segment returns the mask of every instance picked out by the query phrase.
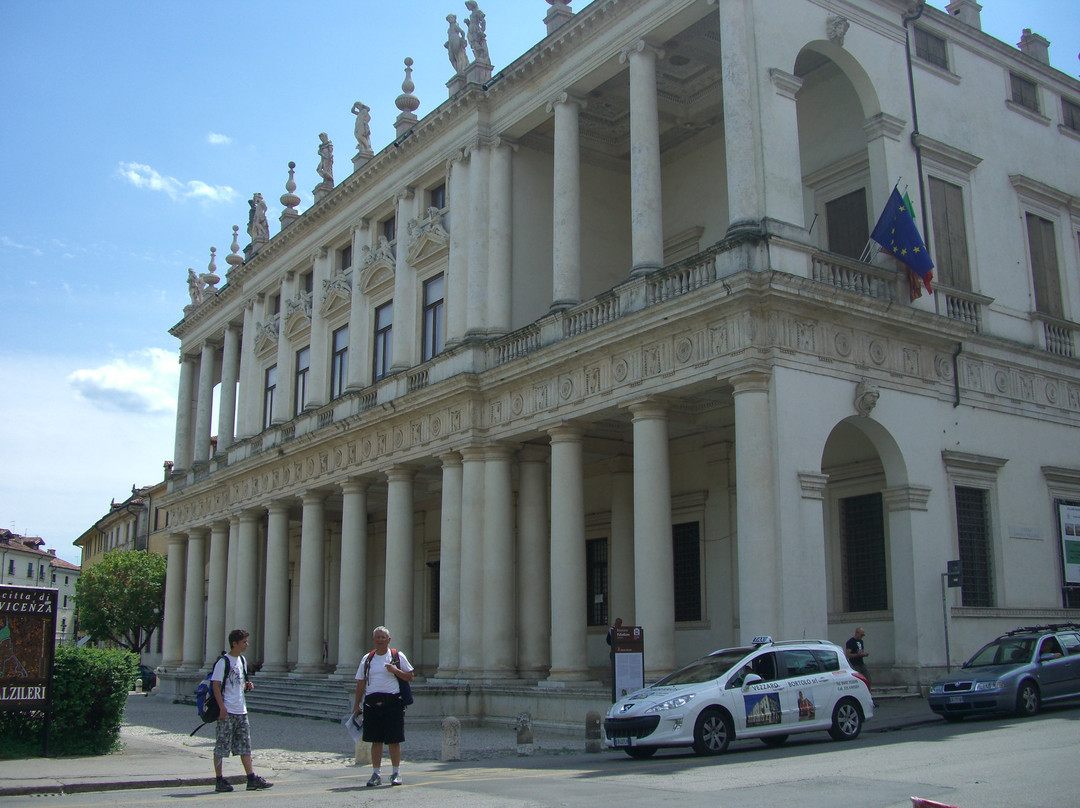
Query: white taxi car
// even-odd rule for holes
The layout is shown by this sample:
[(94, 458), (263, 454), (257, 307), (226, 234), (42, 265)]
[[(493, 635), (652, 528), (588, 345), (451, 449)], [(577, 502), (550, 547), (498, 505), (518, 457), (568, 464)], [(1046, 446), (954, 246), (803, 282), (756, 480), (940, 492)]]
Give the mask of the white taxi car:
[(866, 679), (850, 667), (843, 649), (830, 642), (818, 640), (775, 642), (769, 637), (755, 637), (753, 646), (717, 650), (649, 686), (617, 701), (608, 712), (604, 725), (607, 746), (624, 749), (633, 758), (646, 758), (662, 747), (690, 746), (700, 755), (722, 754), (734, 738), (759, 738), (768, 745), (780, 745), (793, 733), (827, 730), (835, 740), (852, 740), (860, 734), (863, 722), (873, 716), (873, 702)]

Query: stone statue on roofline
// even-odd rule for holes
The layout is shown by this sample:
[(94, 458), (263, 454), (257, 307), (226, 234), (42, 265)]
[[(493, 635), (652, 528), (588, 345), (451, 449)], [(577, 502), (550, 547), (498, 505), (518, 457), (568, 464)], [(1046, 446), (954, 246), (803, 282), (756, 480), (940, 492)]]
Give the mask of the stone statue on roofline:
[(486, 39), (486, 16), (479, 8), (476, 0), (466, 0), (465, 4), (470, 13), (466, 23), (468, 30), (468, 42), (476, 62), (486, 64), (491, 64)]
[(313, 192), (317, 203), (334, 188), (333, 167), (333, 145), (326, 132), (319, 134), (320, 142), (318, 149), (319, 161), (317, 172), (322, 181), (316, 187)]
[(448, 33), (448, 39), (445, 44), (451, 64), (457, 74), (464, 74), (468, 68), (469, 60), (466, 51), (466, 37), (464, 31), (457, 22), (457, 15), (450, 14), (445, 18), (449, 24)]
[(354, 127), (354, 135), (357, 142), (357, 151), (361, 153), (371, 153), (370, 108), (366, 105), (359, 101), (355, 101), (351, 111), (356, 117), (356, 121)]
[(189, 268), (187, 277), (188, 289), (192, 307), (200, 305), (203, 301), (203, 283), (195, 272), (193, 268)]
[(255, 193), (249, 202), (250, 210), (247, 231), (252, 240), (252, 246), (260, 246), (269, 241), (269, 228), (266, 217), (267, 207), (261, 193)]

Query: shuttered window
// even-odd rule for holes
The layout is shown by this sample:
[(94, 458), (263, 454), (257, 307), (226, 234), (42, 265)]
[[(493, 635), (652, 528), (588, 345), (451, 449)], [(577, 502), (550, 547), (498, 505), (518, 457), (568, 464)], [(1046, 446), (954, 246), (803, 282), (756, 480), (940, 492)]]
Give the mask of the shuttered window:
[(826, 211), (828, 242), (828, 249), (836, 253), (858, 259), (861, 255), (869, 239), (869, 227), (867, 218), (866, 194), (864, 189), (860, 189), (826, 203)]
[(1063, 310), (1058, 261), (1054, 231), (1054, 223), (1032, 213), (1026, 213), (1028, 236), (1036, 307), (1036, 311), (1057, 318), (1063, 318)]
[(964, 291), (972, 291), (971, 286), (968, 246), (962, 187), (931, 176), (929, 180), (935, 259), (935, 278), (941, 285)]

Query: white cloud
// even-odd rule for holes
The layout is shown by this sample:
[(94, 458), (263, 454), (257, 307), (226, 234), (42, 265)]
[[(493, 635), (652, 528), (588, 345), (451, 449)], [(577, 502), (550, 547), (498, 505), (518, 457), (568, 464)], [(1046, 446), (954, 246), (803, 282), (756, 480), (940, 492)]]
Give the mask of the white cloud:
[(231, 145), (232, 139), (226, 135), (210, 132), (207, 136), (207, 142), (213, 145)]
[(192, 180), (185, 183), (171, 176), (163, 176), (149, 166), (136, 163), (120, 162), (118, 172), (121, 178), (137, 188), (163, 192), (174, 200), (193, 198), (203, 201), (226, 202), (232, 201), (236, 196), (235, 190), (228, 186), (213, 186), (198, 180)]
[(107, 364), (94, 368), (77, 370), (67, 376), (67, 382), (83, 400), (104, 411), (149, 414), (175, 412), (177, 383), (179, 371), (176, 356), (162, 349), (150, 348), (117, 358)]
[(34, 255), (39, 256), (43, 255), (43, 253), (39, 248), (33, 247), (16, 242), (5, 235), (6, 236), (0, 236), (0, 245), (11, 248), (21, 250), (30, 250)]

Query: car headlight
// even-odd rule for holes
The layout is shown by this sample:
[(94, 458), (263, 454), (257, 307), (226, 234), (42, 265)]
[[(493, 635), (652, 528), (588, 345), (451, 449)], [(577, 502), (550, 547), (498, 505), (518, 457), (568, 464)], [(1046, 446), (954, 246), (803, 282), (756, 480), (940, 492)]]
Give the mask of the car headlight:
[(944, 683), (936, 683), (931, 686), (929, 693), (934, 694), (940, 694), (944, 692)]
[(665, 711), (682, 707), (689, 703), (695, 696), (695, 694), (683, 694), (653, 706), (644, 711), (647, 714)]
[(977, 691), (994, 691), (1003, 689), (1004, 685), (1000, 680), (994, 680), (996, 681), (982, 682), (976, 682), (974, 689)]

